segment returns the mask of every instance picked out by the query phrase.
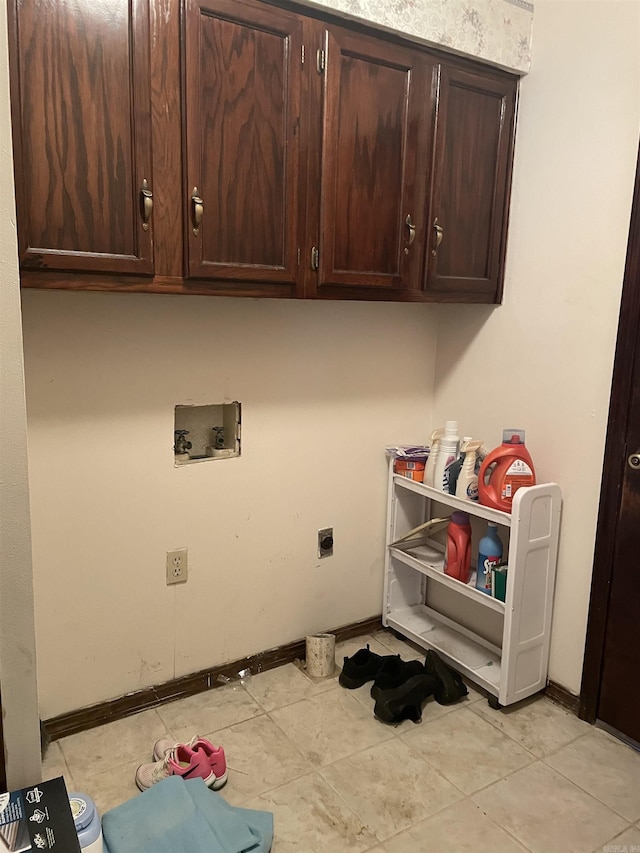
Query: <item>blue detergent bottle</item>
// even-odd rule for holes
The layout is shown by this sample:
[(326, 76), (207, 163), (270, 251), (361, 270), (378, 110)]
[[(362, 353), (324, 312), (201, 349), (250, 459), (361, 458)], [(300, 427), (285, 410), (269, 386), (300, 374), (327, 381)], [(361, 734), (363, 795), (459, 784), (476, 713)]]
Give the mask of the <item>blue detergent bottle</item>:
[(491, 595), (492, 571), (492, 567), (496, 566), (501, 562), (503, 553), (503, 545), (497, 532), (497, 524), (493, 522), (488, 522), (487, 531), (480, 541), (479, 546), (476, 581), (476, 588), (487, 594)]

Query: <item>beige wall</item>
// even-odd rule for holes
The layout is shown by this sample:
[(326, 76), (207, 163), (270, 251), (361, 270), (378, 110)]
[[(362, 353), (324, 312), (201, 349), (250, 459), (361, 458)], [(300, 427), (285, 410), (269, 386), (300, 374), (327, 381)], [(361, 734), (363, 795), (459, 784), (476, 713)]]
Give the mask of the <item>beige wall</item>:
[(436, 377), (436, 421), (457, 417), (464, 432), (484, 438), (491, 447), (500, 442), (502, 427), (524, 426), (540, 479), (559, 482), (563, 490), (564, 502), (549, 676), (573, 692), (579, 693), (609, 395), (640, 123), (640, 4), (636, 2), (568, 2), (536, 0), (531, 74), (522, 81), (504, 305), (495, 311), (473, 307), (441, 309)]
[[(43, 718), (127, 692), (381, 612), (385, 500), (385, 443), (422, 440), (430, 427), (436, 335), (434, 307), (385, 304), (329, 303), (168, 296), (29, 292), (23, 293), (41, 709)], [(243, 447), (240, 459), (204, 462), (175, 469), (173, 461), (173, 406), (178, 403), (216, 403), (238, 399), (242, 405)], [(188, 546), (191, 577), (185, 586), (165, 586), (165, 550)], [(335, 555), (320, 562), (316, 555), (317, 529), (331, 525), (335, 531)]]
[(40, 763), (32, 572), (26, 440), (27, 436), (20, 314), (20, 297), (17, 264), (15, 216), (8, 82), (6, 4), (0, 4), (0, 448), (0, 606), (0, 680), (7, 779), (10, 788), (22, 787), (41, 780)]

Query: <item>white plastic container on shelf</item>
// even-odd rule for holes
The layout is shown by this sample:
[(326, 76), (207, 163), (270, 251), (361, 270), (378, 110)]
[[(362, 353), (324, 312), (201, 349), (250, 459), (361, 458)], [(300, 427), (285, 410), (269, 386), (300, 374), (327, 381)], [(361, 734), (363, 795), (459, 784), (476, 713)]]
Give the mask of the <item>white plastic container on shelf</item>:
[(437, 429), (432, 433), (429, 451), (429, 455), (426, 462), (423, 480), (425, 485), (434, 486), (434, 478), (435, 468), (439, 450), (440, 440), (444, 433), (444, 429)]
[(442, 437), (439, 441), (438, 454), (435, 462), (433, 486), (437, 489), (444, 491), (448, 491), (448, 484), (445, 480), (445, 473), (448, 466), (457, 459), (459, 454), (460, 440), (457, 421), (446, 421)]
[(477, 502), (478, 500), (478, 476), (475, 472), (476, 460), (476, 456), (482, 445), (482, 440), (469, 440), (463, 444), (461, 451), (465, 456), (458, 478), (455, 493), (457, 497)]

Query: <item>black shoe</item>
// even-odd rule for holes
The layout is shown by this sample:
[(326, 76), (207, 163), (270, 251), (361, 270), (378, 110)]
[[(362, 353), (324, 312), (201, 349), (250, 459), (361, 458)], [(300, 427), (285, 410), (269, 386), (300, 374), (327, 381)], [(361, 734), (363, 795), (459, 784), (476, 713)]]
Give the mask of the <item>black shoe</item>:
[(366, 648), (360, 649), (351, 658), (345, 657), (342, 671), (339, 677), (339, 684), (348, 689), (355, 689), (360, 687), (367, 682), (375, 679), (384, 661), (389, 657), (395, 656), (381, 656), (371, 652), (367, 643)]
[(434, 691), (434, 695), (437, 702), (442, 705), (446, 705), (454, 703), (469, 693), (459, 673), (445, 664), (435, 651), (428, 650), (425, 661), (425, 671), (434, 677), (436, 681), (436, 687)]
[(374, 707), (374, 716), (381, 721), (390, 724), (397, 724), (408, 718), (415, 723), (421, 722), (423, 702), (433, 693), (437, 683), (434, 677), (423, 672), (423, 674), (413, 676), (400, 686), (394, 689), (384, 691), (380, 693)]
[(423, 664), (419, 661), (411, 661), (405, 662), (398, 655), (390, 658), (384, 658), (380, 669), (371, 688), (371, 697), (377, 700), (381, 692), (399, 687), (412, 677), (417, 675), (424, 674), (425, 670)]

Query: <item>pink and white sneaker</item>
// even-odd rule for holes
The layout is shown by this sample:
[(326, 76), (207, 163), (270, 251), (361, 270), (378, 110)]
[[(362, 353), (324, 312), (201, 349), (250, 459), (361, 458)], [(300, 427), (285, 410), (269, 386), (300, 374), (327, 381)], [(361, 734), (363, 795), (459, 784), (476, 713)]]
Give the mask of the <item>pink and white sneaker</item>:
[(160, 760), (174, 748), (180, 745), (195, 752), (200, 752), (204, 754), (214, 777), (213, 781), (207, 784), (214, 790), (218, 790), (227, 783), (227, 769), (225, 753), (222, 746), (217, 747), (207, 740), (196, 735), (186, 744), (177, 744), (169, 738), (160, 739), (154, 744), (153, 756), (156, 761)]
[(140, 765), (136, 770), (135, 779), (138, 788), (142, 791), (146, 790), (156, 783), (172, 775), (180, 776), (184, 779), (197, 778), (202, 778), (208, 787), (212, 787), (216, 781), (216, 777), (207, 758), (206, 754), (201, 750), (195, 751), (183, 744), (174, 744), (161, 759), (147, 764)]

